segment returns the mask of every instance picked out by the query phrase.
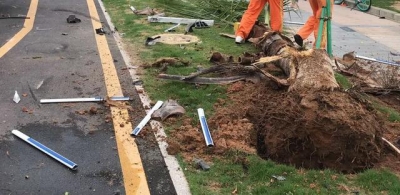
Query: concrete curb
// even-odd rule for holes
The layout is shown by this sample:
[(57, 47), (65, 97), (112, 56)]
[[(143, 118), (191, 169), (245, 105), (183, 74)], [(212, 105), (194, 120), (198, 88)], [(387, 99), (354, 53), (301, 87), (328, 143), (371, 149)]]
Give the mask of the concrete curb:
[[(382, 17), (382, 19), (387, 19), (396, 22), (400, 23), (400, 13), (399, 13), (392, 11), (380, 8), (373, 6), (372, 5), (370, 9), (368, 12), (364, 12), (367, 13), (380, 17)], [(346, 0), (345, 0), (346, 4), (350, 7), (352, 7), (355, 3), (354, 1)]]

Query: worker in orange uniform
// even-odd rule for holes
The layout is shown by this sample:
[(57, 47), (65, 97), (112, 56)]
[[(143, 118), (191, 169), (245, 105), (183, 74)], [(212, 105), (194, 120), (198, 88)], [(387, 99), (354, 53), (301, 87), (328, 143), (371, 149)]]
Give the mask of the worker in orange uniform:
[[(322, 8), (326, 6), (326, 1), (328, 0), (309, 0), (310, 5), (313, 11), (313, 15), (309, 17), (305, 24), (304, 24), (302, 28), (301, 27), (295, 36), (294, 34), (294, 37), (295, 41), (298, 45), (303, 46), (303, 40), (308, 38), (311, 34), (313, 31), (314, 33), (315, 40), (316, 42), (319, 31), (318, 33), (318, 31), (322, 9)], [(321, 41), (321, 48), (325, 48), (326, 46), (327, 38), (326, 33), (324, 33), (323, 34)], [(327, 31), (326, 30), (326, 25), (325, 23), (323, 30), (323, 32)], [(331, 0), (331, 10), (333, 6), (333, 0)], [(314, 48), (315, 46), (315, 42), (314, 43)]]
[(247, 9), (242, 17), (238, 30), (236, 32), (236, 37), (235, 42), (239, 44), (240, 43), (244, 42), (248, 36), (259, 15), (265, 6), (265, 5), (268, 1), (270, 5), (270, 19), (271, 17), (270, 25), (272, 30), (275, 31), (282, 32), (283, 14), (283, 0), (250, 0), (250, 2)]

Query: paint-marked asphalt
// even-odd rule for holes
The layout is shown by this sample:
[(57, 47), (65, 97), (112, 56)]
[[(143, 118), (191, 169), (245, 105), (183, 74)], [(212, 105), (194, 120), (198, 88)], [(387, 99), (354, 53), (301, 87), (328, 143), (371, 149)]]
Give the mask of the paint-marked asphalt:
[(36, 15), (38, 4), (38, 0), (31, 0), (31, 2), (27, 15), (28, 18), (29, 16), (29, 19), (25, 19), (24, 27), (16, 34), (6, 43), (2, 46), (0, 48), (0, 58), (1, 58), (11, 49), (17, 44), (32, 30), (34, 23)]
[[(130, 137), (130, 133), (132, 130), (132, 126), (129, 120), (128, 110), (125, 108), (111, 107), (113, 122), (121, 165), (124, 178), (125, 190), (127, 194), (150, 194), (146, 179), (145, 173), (143, 167), (137, 145), (135, 144), (134, 139)], [(96, 7), (93, 0), (87, 0), (90, 15), (92, 19), (93, 31), (96, 35), (95, 36), (98, 49), (102, 65), (105, 81), (107, 93), (109, 97), (116, 96), (123, 96), (119, 80), (107, 41), (105, 36), (96, 34), (96, 30), (102, 27)]]

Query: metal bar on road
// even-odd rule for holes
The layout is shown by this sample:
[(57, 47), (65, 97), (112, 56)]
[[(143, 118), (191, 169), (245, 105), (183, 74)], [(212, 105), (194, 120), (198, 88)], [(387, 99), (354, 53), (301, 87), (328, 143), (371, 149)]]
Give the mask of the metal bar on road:
[(132, 132), (131, 135), (136, 136), (138, 135), (141, 130), (147, 123), (151, 118), (151, 116), (154, 112), (154, 111), (158, 109), (162, 106), (163, 102), (162, 101), (158, 101), (153, 107), (146, 115), (138, 125)]
[(63, 156), (54, 151), (37, 141), (23, 133), (17, 130), (12, 130), (12, 134), (13, 134), (31, 145), (48, 155), (66, 166), (73, 170), (77, 170), (77, 164), (69, 160)]
[[(54, 99), (41, 99), (40, 102), (41, 104), (50, 103), (69, 103), (86, 102), (97, 102), (104, 101), (105, 99), (101, 97), (94, 97), (92, 98), (72, 98)], [(117, 101), (128, 101), (131, 99), (128, 97), (110, 97), (110, 100)]]

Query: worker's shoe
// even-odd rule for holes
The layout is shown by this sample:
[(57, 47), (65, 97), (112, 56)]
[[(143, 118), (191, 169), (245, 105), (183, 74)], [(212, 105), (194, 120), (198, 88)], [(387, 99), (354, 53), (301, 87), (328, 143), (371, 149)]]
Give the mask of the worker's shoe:
[(236, 44), (240, 44), (244, 42), (244, 38), (243, 38), (240, 36), (236, 36), (235, 41)]
[(296, 34), (295, 33), (294, 38), (295, 42), (300, 46), (303, 47), (303, 40), (300, 35)]

